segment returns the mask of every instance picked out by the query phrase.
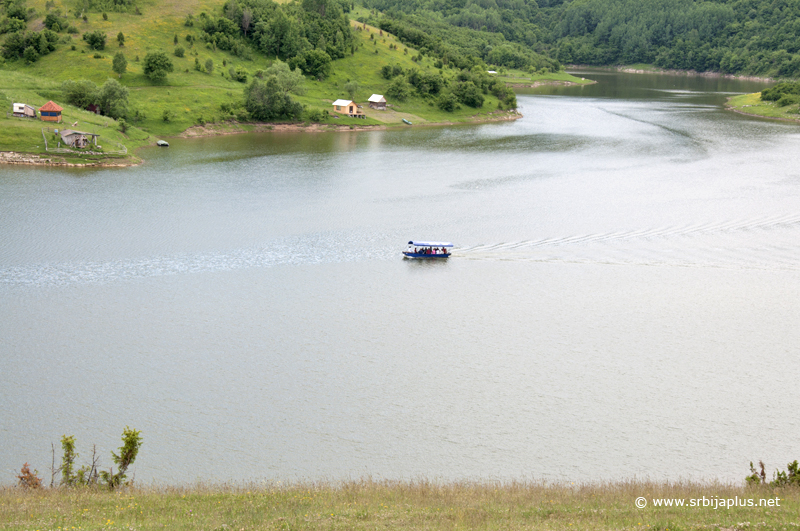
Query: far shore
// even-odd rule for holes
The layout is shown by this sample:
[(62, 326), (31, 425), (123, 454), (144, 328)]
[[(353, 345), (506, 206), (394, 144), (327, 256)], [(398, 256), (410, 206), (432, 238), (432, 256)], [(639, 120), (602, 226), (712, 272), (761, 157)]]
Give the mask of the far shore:
[(642, 67), (621, 65), (615, 66), (570, 65), (566, 67), (568, 70), (583, 69), (588, 69), (614, 71), (618, 72), (640, 74), (654, 74), (680, 76), (691, 76), (713, 78), (718, 78), (733, 79), (749, 81), (759, 81), (768, 83), (777, 81), (775, 78), (765, 77), (731, 74), (710, 71), (700, 72), (693, 70), (663, 69), (656, 67)]

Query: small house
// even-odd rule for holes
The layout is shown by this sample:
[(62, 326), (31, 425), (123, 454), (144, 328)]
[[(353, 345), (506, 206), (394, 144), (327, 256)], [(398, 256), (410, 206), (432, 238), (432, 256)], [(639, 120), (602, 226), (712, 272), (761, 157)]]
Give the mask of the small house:
[(91, 141), (96, 147), (97, 143), (97, 138), (101, 135), (66, 129), (60, 132), (60, 134), (63, 143), (68, 146), (75, 148), (86, 148), (89, 144), (89, 137), (91, 137)]
[(339, 100), (334, 101), (332, 105), (334, 106), (334, 111), (338, 113), (347, 115), (351, 117), (366, 118), (366, 116), (363, 112), (361, 108), (357, 104), (350, 100), (337, 99)]
[(40, 115), (41, 120), (45, 121), (56, 122), (60, 123), (62, 121), (62, 117), (61, 113), (63, 109), (52, 101), (49, 101), (39, 109)]
[(369, 107), (378, 110), (386, 110), (387, 102), (383, 95), (374, 94), (368, 99)]
[(98, 105), (94, 104), (90, 104), (86, 109), (86, 110), (95, 114), (100, 114), (100, 108)]
[(26, 118), (36, 118), (36, 109), (29, 105), (22, 103), (13, 103), (13, 116), (17, 117)]

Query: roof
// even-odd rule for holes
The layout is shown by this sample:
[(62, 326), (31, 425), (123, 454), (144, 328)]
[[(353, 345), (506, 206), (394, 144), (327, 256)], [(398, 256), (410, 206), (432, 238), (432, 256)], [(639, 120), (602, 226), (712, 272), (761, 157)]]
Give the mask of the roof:
[(377, 94), (373, 94), (368, 100), (369, 102), (373, 102), (377, 103), (382, 102), (386, 102), (386, 99), (381, 95)]
[(91, 133), (73, 130), (69, 129), (66, 129), (61, 131), (61, 133), (62, 137), (69, 136), (75, 134), (90, 136), (95, 137), (95, 136), (99, 137), (101, 135)]
[(34, 107), (28, 104), (22, 103), (13, 103), (13, 107), (16, 108), (28, 107), (32, 109), (36, 109)]
[(49, 101), (44, 105), (40, 108), (40, 111), (50, 111), (59, 112), (63, 110), (63, 108), (56, 104), (51, 100), (52, 101)]
[(354, 102), (351, 100), (336, 99), (338, 100), (334, 101), (332, 105), (337, 106), (346, 106)]
[(442, 242), (420, 241), (409, 241), (409, 245), (412, 245), (420, 247), (453, 247), (453, 244), (449, 242)]

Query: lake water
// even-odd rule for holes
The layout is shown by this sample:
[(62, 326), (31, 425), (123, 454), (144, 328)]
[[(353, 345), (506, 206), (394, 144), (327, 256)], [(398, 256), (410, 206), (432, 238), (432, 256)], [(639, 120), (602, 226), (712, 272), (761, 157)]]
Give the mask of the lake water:
[[(96, 442), (106, 468), (126, 424), (141, 430), (145, 441), (135, 467), (136, 481), (157, 482), (375, 478), (459, 480), (537, 479), (579, 481), (637, 478), (741, 481), (752, 459), (782, 468), (797, 456), (800, 355), (800, 127), (722, 111), (726, 96), (762, 89), (762, 84), (731, 80), (592, 72), (597, 85), (522, 92), (517, 96), (524, 119), (480, 126), (314, 134), (260, 134), (171, 141), (170, 149), (149, 149), (144, 166), (129, 169), (69, 170), (3, 166), (0, 178), (0, 484), (10, 484), (23, 462), (45, 471), (62, 434), (75, 434), (82, 463)], [(400, 253), (411, 239), (453, 240), (457, 248), (447, 262), (403, 261)]]

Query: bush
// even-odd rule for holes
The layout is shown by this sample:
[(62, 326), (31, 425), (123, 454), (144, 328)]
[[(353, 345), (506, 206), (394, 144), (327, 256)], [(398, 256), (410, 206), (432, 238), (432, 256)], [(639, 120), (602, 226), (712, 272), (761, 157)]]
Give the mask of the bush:
[(185, 49), (181, 46), (179, 46), (174, 49), (174, 56), (182, 58), (185, 54)]
[(161, 82), (165, 80), (168, 73), (172, 72), (174, 68), (173, 64), (167, 55), (163, 51), (148, 52), (144, 58), (143, 73), (154, 82)]
[(796, 94), (785, 94), (777, 100), (776, 104), (780, 107), (782, 107), (794, 104), (800, 103), (800, 95)]
[(399, 101), (404, 101), (411, 95), (411, 88), (404, 76), (396, 76), (386, 91), (387, 95)]
[(240, 66), (234, 67), (230, 67), (229, 72), (231, 79), (244, 83), (248, 80), (248, 74), (247, 70)]
[(213, 73), (214, 68), (214, 64), (212, 59), (208, 59), (205, 63), (205, 71), (210, 74)]
[(245, 90), (245, 106), (250, 116), (257, 120), (268, 120), (284, 118), (299, 119), (303, 111), (302, 105), (291, 98), (287, 93), (283, 91), (276, 76), (268, 76), (263, 80), (255, 78)]
[(27, 462), (22, 467), (19, 475), (16, 476), (18, 480), (18, 485), (23, 488), (28, 489), (38, 489), (42, 487), (42, 479), (38, 477), (38, 470), (31, 471)]
[(96, 31), (84, 33), (83, 40), (86, 41), (90, 48), (96, 50), (103, 50), (105, 47), (107, 36), (105, 33), (97, 29)]
[(458, 82), (453, 90), (453, 92), (461, 103), (474, 108), (481, 108), (484, 102), (484, 96), (478, 87), (472, 81)]
[(442, 110), (448, 112), (453, 112), (459, 108), (458, 102), (459, 104), (458, 98), (454, 94), (450, 93), (440, 95), (437, 101), (437, 106)]

